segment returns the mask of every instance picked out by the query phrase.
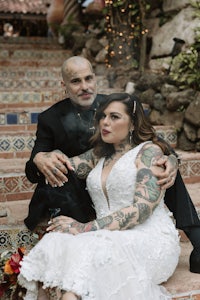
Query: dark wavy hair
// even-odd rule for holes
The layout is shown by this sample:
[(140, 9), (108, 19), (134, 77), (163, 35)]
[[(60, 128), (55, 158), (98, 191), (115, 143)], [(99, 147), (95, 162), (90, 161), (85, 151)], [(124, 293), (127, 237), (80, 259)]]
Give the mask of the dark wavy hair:
[(105, 99), (99, 106), (97, 110), (95, 121), (96, 132), (90, 140), (94, 148), (94, 152), (97, 157), (101, 157), (104, 156), (108, 157), (114, 153), (115, 151), (113, 144), (106, 143), (102, 140), (99, 128), (99, 122), (102, 116), (104, 111), (108, 106), (111, 103), (116, 101), (124, 104), (126, 112), (129, 116), (134, 126), (134, 130), (132, 134), (132, 142), (134, 146), (146, 141), (151, 141), (156, 144), (160, 146), (163, 151), (166, 155), (170, 155), (170, 148), (168, 144), (162, 140), (162, 141), (158, 138), (154, 129), (150, 122), (148, 117), (145, 115), (144, 110), (140, 101), (135, 95), (130, 95), (127, 93), (112, 93), (114, 94), (107, 95)]

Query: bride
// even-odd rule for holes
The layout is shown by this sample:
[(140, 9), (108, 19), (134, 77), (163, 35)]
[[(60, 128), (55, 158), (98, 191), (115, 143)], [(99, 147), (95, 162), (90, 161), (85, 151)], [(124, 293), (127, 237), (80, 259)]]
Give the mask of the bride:
[(137, 98), (125, 93), (118, 93), (107, 96), (107, 101), (101, 104), (96, 115), (96, 132), (92, 139), (93, 149), (70, 159), (63, 155), (63, 159), (66, 163), (69, 170), (73, 169), (80, 178), (87, 178), (87, 188), (93, 201), (97, 216), (97, 220), (86, 223), (81, 223), (69, 217), (59, 215), (49, 222), (48, 232), (23, 260), (19, 277), (19, 283), (27, 289), (25, 300), (37, 300), (38, 283), (42, 284), (44, 289), (50, 287), (58, 287), (62, 292), (62, 300), (159, 300), (167, 300), (173, 298), (160, 284), (165, 281), (173, 274), (178, 262), (180, 251), (178, 233), (170, 216), (164, 205), (163, 197), (165, 192), (157, 183), (156, 173), (160, 167), (155, 166), (154, 162), (168, 152), (167, 146), (158, 140), (150, 123), (144, 114), (143, 109)]

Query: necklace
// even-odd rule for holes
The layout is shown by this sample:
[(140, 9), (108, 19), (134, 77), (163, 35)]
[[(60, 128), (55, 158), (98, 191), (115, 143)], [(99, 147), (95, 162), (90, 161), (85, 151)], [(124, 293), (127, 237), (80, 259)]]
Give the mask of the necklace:
[(92, 133), (90, 134), (94, 134), (95, 131), (94, 122), (96, 115), (96, 109), (91, 110), (83, 111), (77, 113), (77, 116), (83, 126), (86, 130), (86, 131)]

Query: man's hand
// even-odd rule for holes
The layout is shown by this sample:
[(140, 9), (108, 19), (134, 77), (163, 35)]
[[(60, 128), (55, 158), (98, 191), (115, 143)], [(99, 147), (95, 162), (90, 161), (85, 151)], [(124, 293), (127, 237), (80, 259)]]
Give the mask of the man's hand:
[(156, 161), (156, 165), (161, 166), (163, 166), (163, 171), (157, 173), (156, 171), (154, 174), (155, 176), (159, 178), (158, 182), (157, 182), (160, 186), (161, 184), (161, 188), (164, 189), (170, 188), (174, 184), (177, 173), (178, 167), (178, 161), (174, 154), (168, 155), (170, 156), (163, 155), (163, 157)]
[(67, 156), (60, 151), (58, 150), (54, 150), (56, 151), (48, 152), (40, 152), (36, 154), (33, 160), (40, 172), (45, 176), (47, 183), (49, 183), (52, 187), (63, 186), (64, 183), (68, 181), (68, 179), (66, 176), (67, 172), (68, 174), (67, 167), (71, 170), (73, 170), (69, 163)]

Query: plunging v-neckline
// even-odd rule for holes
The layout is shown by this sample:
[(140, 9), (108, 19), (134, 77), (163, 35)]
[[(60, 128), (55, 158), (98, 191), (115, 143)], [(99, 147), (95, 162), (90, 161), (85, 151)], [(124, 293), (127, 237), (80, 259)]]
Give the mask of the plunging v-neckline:
[(105, 156), (104, 158), (102, 158), (101, 166), (100, 179), (101, 189), (104, 196), (107, 202), (108, 206), (109, 210), (110, 209), (109, 196), (107, 190), (107, 185), (109, 178), (112, 174), (112, 172), (115, 167), (122, 158), (133, 149), (131, 149), (126, 152), (120, 157), (118, 158), (120, 159), (116, 160), (108, 173), (108, 174), (105, 180), (102, 179), (103, 172), (105, 160)]

